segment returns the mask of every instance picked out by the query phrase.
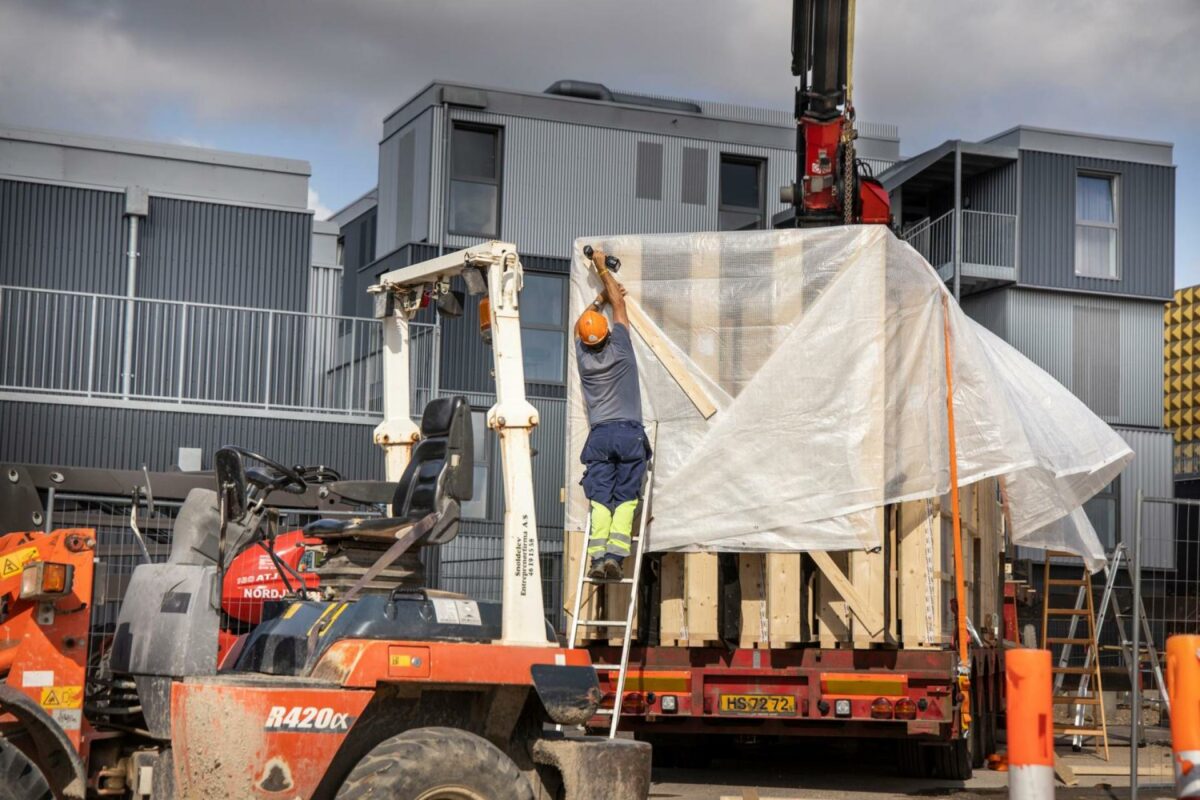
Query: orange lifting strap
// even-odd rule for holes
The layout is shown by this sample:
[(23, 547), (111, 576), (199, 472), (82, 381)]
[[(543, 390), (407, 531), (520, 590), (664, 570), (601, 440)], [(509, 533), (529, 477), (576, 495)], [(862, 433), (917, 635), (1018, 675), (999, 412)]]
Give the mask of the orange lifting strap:
[(957, 637), (960, 662), (960, 671), (958, 682), (962, 696), (961, 711), (962, 727), (967, 730), (971, 723), (970, 709), (969, 644), (967, 630), (965, 576), (961, 529), (953, 391), (952, 344), (948, 303), (948, 294), (942, 293), (946, 382), (946, 401), (954, 552)]

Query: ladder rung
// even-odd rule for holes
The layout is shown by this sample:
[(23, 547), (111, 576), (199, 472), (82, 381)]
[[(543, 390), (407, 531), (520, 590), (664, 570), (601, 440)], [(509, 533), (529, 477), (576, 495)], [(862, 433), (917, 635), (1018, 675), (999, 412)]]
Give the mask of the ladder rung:
[(1092, 675), (1096, 669), (1093, 667), (1065, 666), (1052, 666), (1052, 672), (1055, 673), (1085, 675)]
[(594, 713), (599, 716), (611, 716), (613, 713), (613, 709), (603, 708), (598, 708)]
[(579, 620), (574, 624), (581, 626), (604, 627), (626, 627), (627, 623), (623, 621), (609, 620)]
[(1087, 705), (1100, 705), (1100, 698), (1092, 696), (1062, 695), (1054, 695), (1052, 701), (1056, 704)]
[(1084, 645), (1091, 644), (1091, 640), (1084, 638), (1050, 637), (1046, 637), (1046, 644), (1061, 644)]
[(1071, 726), (1060, 728), (1056, 727), (1054, 731), (1056, 735), (1086, 736), (1092, 736), (1101, 737), (1106, 736), (1106, 731), (1101, 728), (1084, 728)]
[(593, 668), (597, 670), (611, 670), (618, 671), (621, 669), (620, 665), (614, 664), (592, 664)]
[(1059, 608), (1050, 608), (1045, 610), (1048, 615), (1076, 615), (1080, 616), (1089, 615), (1089, 609)]
[(634, 583), (634, 578), (622, 578), (618, 579), (612, 578), (597, 578), (585, 577), (583, 582), (593, 584), (630, 584)]
[(1047, 585), (1056, 586), (1071, 586), (1082, 587), (1086, 585), (1086, 581), (1079, 579), (1068, 579), (1052, 578), (1048, 580)]

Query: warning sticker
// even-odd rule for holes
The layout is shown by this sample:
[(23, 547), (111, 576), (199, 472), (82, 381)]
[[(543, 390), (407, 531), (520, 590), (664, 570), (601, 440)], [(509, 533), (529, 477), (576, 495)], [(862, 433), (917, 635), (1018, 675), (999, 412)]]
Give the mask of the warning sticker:
[(42, 688), (40, 704), (46, 709), (66, 709), (77, 708), (81, 706), (83, 690), (82, 686), (58, 686)]
[(480, 626), (481, 620), (477, 603), (472, 600), (462, 600), (450, 598), (431, 598), (437, 623)]
[(22, 572), (25, 564), (37, 558), (39, 552), (37, 547), (28, 547), (13, 552), (0, 558), (0, 579), (14, 576)]
[(66, 731), (77, 731), (81, 729), (82, 719), (82, 714), (80, 709), (74, 709), (54, 708), (50, 712), (53, 719)]

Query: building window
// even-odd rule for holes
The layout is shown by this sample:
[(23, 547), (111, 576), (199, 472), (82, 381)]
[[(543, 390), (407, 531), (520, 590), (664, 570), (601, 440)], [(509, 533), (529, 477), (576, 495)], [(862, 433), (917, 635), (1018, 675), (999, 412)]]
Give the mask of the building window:
[(523, 360), (526, 381), (538, 383), (563, 383), (565, 379), (566, 311), (566, 278), (560, 275), (526, 272), (520, 298)]
[(1116, 546), (1120, 507), (1119, 502), (1119, 477), (1083, 504), (1083, 508), (1099, 539), (1106, 551)]
[(764, 160), (728, 155), (722, 155), (720, 164), (719, 209), (719, 229), (726, 230), (759, 229), (765, 227)]
[(1080, 276), (1092, 278), (1115, 279), (1119, 278), (1118, 244), (1119, 232), (1118, 181), (1116, 176), (1080, 173), (1076, 180), (1075, 273)]
[(498, 237), (500, 230), (500, 206), (502, 179), (501, 129), (496, 128), (455, 123), (451, 143), (451, 176), (449, 200), (449, 232), (454, 234), (487, 237)]
[(473, 443), (473, 490), (472, 499), (461, 504), (460, 516), (465, 519), (483, 519), (487, 518), (488, 504), (489, 455), (491, 448), (491, 434), (486, 422), (486, 410), (472, 410), (471, 414)]

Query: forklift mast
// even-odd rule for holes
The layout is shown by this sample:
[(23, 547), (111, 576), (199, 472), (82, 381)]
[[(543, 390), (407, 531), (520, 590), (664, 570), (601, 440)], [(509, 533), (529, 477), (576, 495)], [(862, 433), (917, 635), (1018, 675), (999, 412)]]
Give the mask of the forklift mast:
[(795, 96), (797, 170), (795, 182), (782, 188), (781, 199), (794, 207), (779, 224), (788, 228), (860, 223), (890, 223), (890, 204), (885, 190), (855, 157), (855, 115), (852, 99), (852, 67), (855, 0), (793, 0), (792, 57), (791, 72), (798, 79)]

